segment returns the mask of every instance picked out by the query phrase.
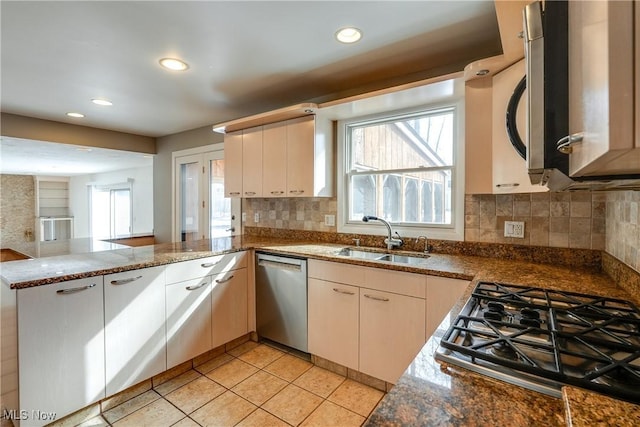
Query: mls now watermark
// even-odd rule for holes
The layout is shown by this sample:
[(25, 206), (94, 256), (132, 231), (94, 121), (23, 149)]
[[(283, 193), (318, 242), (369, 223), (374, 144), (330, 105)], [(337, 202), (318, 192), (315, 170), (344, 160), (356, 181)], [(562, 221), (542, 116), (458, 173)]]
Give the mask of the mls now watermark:
[(49, 412), (38, 410), (14, 410), (3, 409), (3, 418), (12, 420), (23, 421), (32, 421), (36, 420), (41, 421), (47, 421), (51, 422), (55, 420), (57, 416), (56, 412)]

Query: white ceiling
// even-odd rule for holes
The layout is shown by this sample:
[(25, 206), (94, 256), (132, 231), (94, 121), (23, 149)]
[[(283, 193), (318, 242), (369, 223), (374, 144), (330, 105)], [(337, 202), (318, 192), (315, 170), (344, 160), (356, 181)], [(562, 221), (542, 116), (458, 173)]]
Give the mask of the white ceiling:
[[(494, 3), (490, 0), (458, 1), (120, 1), (4, 1), (0, 2), (1, 24), (1, 107), (3, 112), (157, 137), (308, 101), (328, 100), (459, 70), (474, 60), (498, 54), (501, 50)], [(364, 33), (363, 39), (355, 45), (342, 45), (334, 39), (335, 30), (348, 25), (359, 27)], [(182, 73), (170, 72), (158, 67), (158, 59), (168, 56), (182, 58), (190, 64), (190, 69)], [(109, 98), (115, 105), (108, 107), (94, 106), (89, 100), (97, 97)], [(64, 115), (71, 110), (86, 114), (85, 119), (70, 119)]]

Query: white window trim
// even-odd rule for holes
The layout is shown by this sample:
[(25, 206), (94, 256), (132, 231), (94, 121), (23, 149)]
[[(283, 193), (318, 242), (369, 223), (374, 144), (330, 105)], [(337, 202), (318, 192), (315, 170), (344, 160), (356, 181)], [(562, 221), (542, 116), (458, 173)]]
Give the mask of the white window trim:
[(397, 225), (391, 224), (394, 232), (398, 232), (401, 237), (414, 238), (425, 235), (429, 238), (445, 240), (464, 241), (465, 154), (464, 156), (465, 136), (464, 98), (452, 98), (450, 102), (424, 105), (418, 108), (390, 112), (338, 121), (337, 135), (338, 139), (337, 148), (337, 232), (342, 233), (373, 235), (386, 235), (387, 231), (383, 224), (378, 222), (360, 223), (348, 221), (348, 214), (349, 206), (347, 198), (348, 190), (348, 176), (345, 172), (345, 165), (348, 158), (346, 139), (346, 130), (348, 125), (403, 115), (450, 107), (455, 107), (455, 122), (454, 134), (456, 138), (454, 157), (454, 173), (452, 177), (452, 188), (455, 188), (455, 193), (451, 201), (453, 214), (451, 225), (442, 225), (436, 224), (428, 226), (420, 225)]

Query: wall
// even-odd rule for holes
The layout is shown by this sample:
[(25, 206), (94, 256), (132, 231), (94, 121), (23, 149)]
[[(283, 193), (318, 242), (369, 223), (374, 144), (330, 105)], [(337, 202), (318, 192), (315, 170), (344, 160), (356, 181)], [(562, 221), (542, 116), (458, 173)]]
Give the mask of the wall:
[(74, 217), (74, 237), (90, 237), (90, 201), (88, 187), (93, 184), (104, 185), (126, 182), (129, 178), (133, 179), (132, 190), (133, 203), (132, 208), (132, 234), (136, 235), (145, 234), (152, 234), (154, 230), (154, 201), (152, 196), (153, 192), (153, 166), (96, 174), (77, 176), (71, 177), (69, 185), (70, 193), (70, 212)]
[(638, 272), (640, 272), (640, 191), (622, 191), (618, 192), (611, 192), (606, 194), (606, 252), (613, 256)]
[[(3, 175), (0, 175), (0, 247), (5, 248), (17, 243), (22, 243), (34, 240), (35, 232), (35, 193), (34, 180), (33, 176), (25, 175)], [(25, 232), (30, 232), (31, 236), (25, 236)]]
[(156, 141), (157, 154), (154, 158), (153, 173), (153, 194), (154, 206), (153, 210), (154, 224), (154, 234), (158, 243), (168, 242), (172, 240), (171, 232), (172, 226), (172, 198), (171, 194), (172, 184), (172, 152), (192, 148), (223, 142), (223, 134), (214, 133), (211, 126), (204, 127), (195, 129), (159, 138)]

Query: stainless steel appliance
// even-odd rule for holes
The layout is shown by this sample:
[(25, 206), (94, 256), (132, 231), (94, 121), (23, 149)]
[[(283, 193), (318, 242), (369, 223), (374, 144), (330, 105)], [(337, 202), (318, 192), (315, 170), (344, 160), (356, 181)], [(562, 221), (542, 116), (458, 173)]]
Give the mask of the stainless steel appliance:
[(256, 320), (257, 332), (259, 336), (304, 352), (308, 352), (307, 325), (307, 259), (257, 252), (256, 257)]
[[(569, 177), (569, 156), (560, 150), (561, 141), (566, 140), (569, 130), (568, 1), (545, 1), (544, 10), (541, 1), (533, 2), (524, 8), (524, 24), (525, 54), (527, 66), (526, 80), (528, 113), (527, 128), (527, 150), (526, 157), (531, 184), (546, 185), (551, 191), (591, 190), (640, 189), (640, 174), (579, 177)], [(513, 143), (519, 147), (524, 145)]]
[(559, 398), (562, 384), (568, 384), (593, 390), (640, 404), (640, 312), (634, 304), (624, 300), (567, 292), (489, 282), (480, 282), (458, 316), (444, 335), (435, 355), (436, 359)]

